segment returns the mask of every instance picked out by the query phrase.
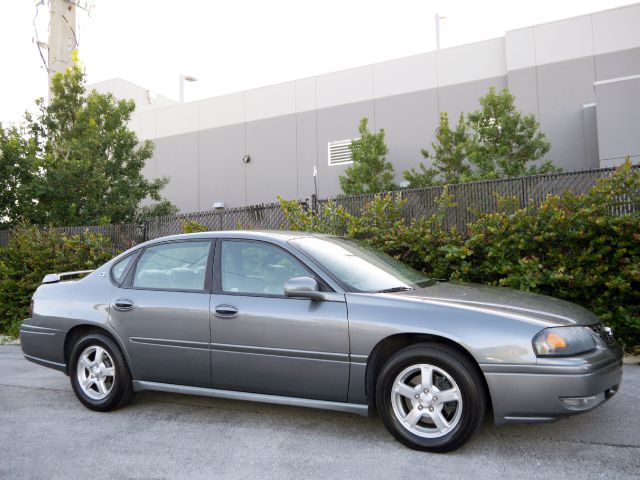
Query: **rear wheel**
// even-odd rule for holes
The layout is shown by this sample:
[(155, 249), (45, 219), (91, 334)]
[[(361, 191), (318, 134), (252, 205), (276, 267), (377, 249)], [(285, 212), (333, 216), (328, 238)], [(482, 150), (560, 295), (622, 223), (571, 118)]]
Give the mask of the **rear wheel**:
[(390, 358), (382, 369), (379, 376), (376, 390), (378, 410), (387, 428), (398, 441), (413, 449), (437, 452), (451, 451), (463, 445), (477, 429), (482, 421), (486, 406), (483, 385), (476, 367), (465, 357), (447, 346), (420, 344), (405, 348)]
[(94, 333), (81, 337), (75, 344), (71, 353), (69, 374), (73, 390), (80, 401), (88, 408), (98, 411), (109, 411), (125, 405), (133, 398), (134, 394), (130, 373), (123, 356), (116, 344), (106, 335), (99, 333)]

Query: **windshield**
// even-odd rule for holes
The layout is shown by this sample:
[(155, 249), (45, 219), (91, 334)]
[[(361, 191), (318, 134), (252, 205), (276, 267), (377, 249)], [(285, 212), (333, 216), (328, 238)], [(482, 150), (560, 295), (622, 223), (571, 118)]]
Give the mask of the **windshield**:
[(401, 291), (431, 285), (433, 281), (420, 272), (384, 253), (367, 246), (361, 245), (352, 241), (334, 237), (319, 238), (315, 237), (307, 237), (292, 240), (288, 242), (313, 259), (343, 284), (353, 291), (366, 292)]

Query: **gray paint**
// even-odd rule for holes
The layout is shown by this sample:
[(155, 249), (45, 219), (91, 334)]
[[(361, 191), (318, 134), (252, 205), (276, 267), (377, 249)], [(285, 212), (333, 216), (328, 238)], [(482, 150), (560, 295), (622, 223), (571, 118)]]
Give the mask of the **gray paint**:
[(508, 83), (507, 87), (511, 93), (516, 97), (516, 107), (527, 114), (533, 114), (539, 118), (539, 103), (537, 81), (537, 72), (536, 67), (530, 67), (509, 71), (507, 79)]
[(304, 398), (296, 398), (283, 396), (235, 391), (196, 387), (192, 387), (180, 385), (140, 381), (134, 381), (133, 384), (135, 391), (155, 391), (202, 396), (225, 399), (266, 403), (271, 404), (284, 405), (308, 408), (339, 411), (352, 413), (364, 416), (368, 416), (368, 407), (365, 405), (361, 405), (350, 403), (317, 400)]
[(551, 145), (551, 149), (547, 156), (557, 165), (566, 170), (579, 170), (588, 168), (584, 158), (588, 158), (587, 145), (583, 123), (582, 105), (594, 102), (595, 98), (593, 89), (594, 75), (594, 67), (593, 56), (581, 59), (539, 66), (537, 68), (537, 76), (540, 114), (539, 118), (541, 130), (545, 133)]
[(636, 156), (640, 155), (640, 78), (636, 79), (597, 85), (595, 89), (597, 102), (598, 116), (597, 123), (600, 152), (600, 158), (605, 160), (622, 159), (627, 155)]
[(346, 303), (321, 302), (298, 298), (278, 298), (217, 293), (211, 296), (212, 309), (221, 304), (234, 306), (238, 311), (238, 316), (232, 319), (219, 317), (214, 314), (211, 318), (211, 329), (214, 341), (211, 356), (213, 387), (222, 389), (304, 397), (343, 402), (347, 401), (349, 370), (349, 340)]
[(154, 140), (155, 146), (155, 164), (156, 178), (168, 176), (171, 180), (162, 192), (169, 199), (177, 206), (180, 211), (192, 211), (200, 209), (198, 202), (198, 187), (199, 183), (198, 168), (198, 131), (185, 134), (161, 138)]
[(298, 176), (296, 154), (296, 121), (295, 114), (246, 123), (246, 153), (251, 156), (251, 161), (246, 166), (246, 198), (249, 205), (277, 201), (277, 196), (281, 195), (285, 198), (298, 198), (297, 182)]
[(389, 150), (388, 158), (394, 165), (397, 183), (403, 180), (402, 174), (403, 170), (415, 167), (420, 162), (431, 164), (421, 156), (421, 149), (430, 147), (430, 140), (439, 124), (439, 118), (437, 100), (437, 90), (429, 90), (375, 99), (375, 111), (376, 127), (385, 129), (385, 140)]
[(296, 114), (296, 153), (298, 166), (297, 169), (297, 188), (298, 198), (308, 198), (315, 191), (313, 175), (314, 167), (318, 168), (318, 146), (316, 134), (316, 111), (311, 111)]
[(597, 115), (597, 110), (596, 106), (592, 104), (589, 104), (583, 107), (583, 123), (585, 143), (585, 160), (587, 169), (595, 169), (599, 167), (599, 155)]
[(206, 210), (212, 208), (214, 202), (224, 201), (229, 202), (233, 205), (246, 205), (245, 184), (245, 166), (242, 160), (245, 150), (245, 128), (243, 124), (237, 124), (228, 126), (200, 131), (199, 136), (199, 186), (200, 208)]
[[(440, 283), (417, 290), (390, 294), (344, 292), (318, 265), (292, 247), (287, 241), (301, 233), (231, 232), (208, 232), (153, 240), (131, 250), (136, 250), (159, 242), (215, 238), (253, 239), (273, 243), (293, 254), (338, 293), (343, 294), (347, 303), (314, 301), (262, 295), (221, 294), (217, 291), (193, 293), (121, 288), (111, 282), (109, 270), (122, 256), (117, 257), (81, 280), (41, 285), (35, 294), (34, 315), (21, 325), (22, 350), (29, 360), (55, 368), (67, 363), (62, 351), (65, 339), (74, 326), (91, 326), (109, 331), (123, 351), (135, 381), (163, 383), (157, 389), (176, 388), (194, 394), (197, 390), (171, 386), (176, 384), (291, 397), (294, 405), (297, 397), (365, 406), (371, 401), (374, 384), (366, 381), (381, 343), (394, 335), (426, 335), (455, 344), (460, 351), (467, 351), (487, 377), (492, 398), (508, 389), (512, 381), (556, 373), (573, 379), (556, 392), (557, 380), (539, 383), (535, 392), (530, 390), (524, 407), (509, 402), (505, 395), (493, 404), (496, 423), (526, 420), (527, 414), (535, 418), (570, 414), (557, 401), (558, 392), (568, 396), (596, 394), (619, 384), (622, 351), (617, 345), (600, 345), (585, 354), (567, 358), (539, 358), (534, 354), (531, 341), (534, 335), (545, 327), (598, 324), (597, 316), (585, 309), (565, 301), (521, 291), (466, 284)], [(218, 303), (233, 304), (239, 313), (233, 318), (217, 318)], [(129, 312), (115, 312), (115, 299), (132, 298), (135, 307)], [(536, 410), (527, 412), (527, 405), (536, 405)]]
[(629, 49), (595, 56), (595, 63), (596, 81), (598, 81), (627, 76), (640, 74), (640, 48)]
[(209, 318), (209, 293), (173, 292), (169, 295), (164, 291), (159, 291), (136, 289), (113, 289), (111, 304), (117, 299), (124, 298), (130, 299), (134, 306), (133, 310), (121, 312), (114, 308), (110, 308), (110, 323), (122, 339), (131, 359), (130, 364), (137, 377), (150, 381), (168, 383), (178, 383), (209, 388), (211, 380), (208, 345), (210, 341)]

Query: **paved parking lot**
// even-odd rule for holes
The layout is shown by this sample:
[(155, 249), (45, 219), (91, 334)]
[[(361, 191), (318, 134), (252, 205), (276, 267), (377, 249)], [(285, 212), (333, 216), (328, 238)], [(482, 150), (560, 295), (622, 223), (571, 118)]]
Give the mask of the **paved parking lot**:
[(594, 478), (617, 479), (640, 477), (640, 366), (626, 364), (622, 390), (610, 402), (590, 413), (545, 425), (513, 425), (496, 429), (488, 420), (470, 443), (458, 451), (444, 455), (414, 452), (395, 442), (385, 430), (379, 418), (364, 418), (354, 415), (289, 407), (146, 392), (138, 395), (132, 405), (119, 411), (105, 414), (90, 412), (76, 401), (66, 376), (23, 360), (19, 346), (0, 346), (0, 479), (25, 478), (214, 478), (218, 479), (285, 478), (361, 479), (434, 478), (440, 480), (455, 478)]

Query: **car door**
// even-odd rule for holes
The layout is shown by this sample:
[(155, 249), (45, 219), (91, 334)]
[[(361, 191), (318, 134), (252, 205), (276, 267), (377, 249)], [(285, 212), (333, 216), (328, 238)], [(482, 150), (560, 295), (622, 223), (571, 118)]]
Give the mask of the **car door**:
[(322, 301), (284, 297), (284, 284), (289, 278), (316, 275), (298, 259), (281, 247), (267, 242), (229, 239), (219, 240), (216, 249), (214, 289), (211, 300), (211, 317), (212, 343), (211, 347), (212, 383), (215, 388), (338, 401), (346, 401), (349, 375), (349, 346), (346, 302), (342, 301)]
[(206, 387), (211, 387), (209, 304), (212, 274), (212, 243), (208, 238), (155, 244), (145, 248), (129, 271), (124, 282), (113, 296), (110, 307), (110, 322), (125, 344), (130, 357), (131, 367), (136, 380)]

